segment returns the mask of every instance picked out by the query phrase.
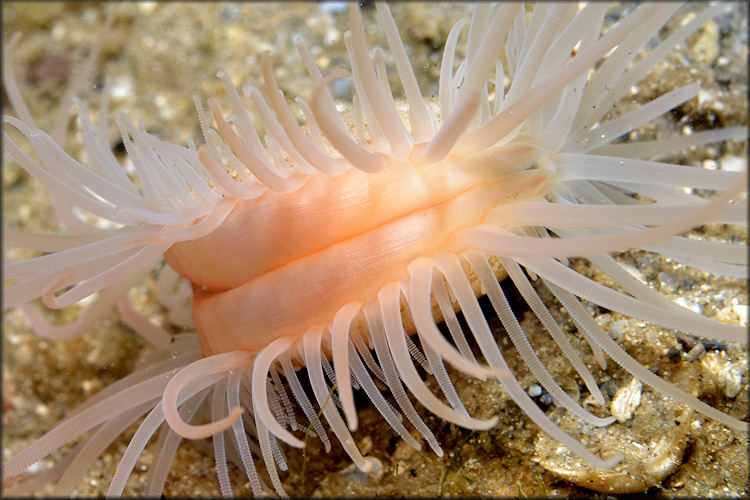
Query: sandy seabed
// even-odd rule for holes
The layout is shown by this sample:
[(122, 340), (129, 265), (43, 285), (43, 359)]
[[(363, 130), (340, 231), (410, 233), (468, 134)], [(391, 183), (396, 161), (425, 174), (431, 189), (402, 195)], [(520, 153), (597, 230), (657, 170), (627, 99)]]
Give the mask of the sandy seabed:
[[(113, 93), (111, 110), (121, 110), (162, 138), (183, 143), (187, 137), (200, 138), (191, 95), (225, 97), (216, 70), (225, 69), (237, 85), (249, 81), (261, 89), (260, 54), (272, 49), (276, 77), (287, 95), (309, 96), (311, 87), (290, 38), (301, 33), (318, 63), (326, 70), (347, 65), (342, 36), (348, 24), (347, 14), (310, 3), (260, 4), (225, 4), (127, 3), (120, 6), (92, 80), (98, 87), (106, 73)], [(487, 496), (604, 495), (582, 487), (592, 477), (578, 468), (510, 401), (498, 383), (482, 382), (451, 373), (470, 414), (479, 417), (500, 416), (498, 428), (475, 434), (425, 415), (446, 454), (441, 459), (427, 449), (417, 453), (402, 442), (365, 399), (358, 399), (360, 429), (354, 436), (362, 452), (383, 462), (381, 474), (369, 477), (355, 471), (339, 445), (327, 455), (317, 440), (308, 448), (305, 478), (301, 478), (302, 452), (286, 448), (290, 472), (282, 475), (286, 489), (292, 496)], [(58, 343), (38, 340), (17, 310), (3, 314), (3, 457), (5, 461), (52, 426), (87, 397), (130, 372), (147, 347), (113, 313), (84, 338)], [(746, 496), (748, 492), (748, 438), (671, 402), (646, 388), (633, 420), (612, 426), (612, 432), (587, 431), (562, 410), (547, 407), (563, 428), (586, 443), (589, 448), (614, 453), (618, 445), (631, 450), (633, 461), (618, 467), (612, 476), (642, 477), (654, 484), (648, 493), (657, 496)], [(635, 96), (641, 100), (701, 77), (707, 95), (690, 102), (652, 126), (657, 130), (707, 122), (722, 126), (747, 124), (747, 8), (739, 6), (705, 28), (657, 69)], [(40, 127), (49, 129), (53, 111), (84, 50), (91, 45), (108, 10), (100, 4), (45, 3), (39, 4), (4, 2), (3, 7), (3, 41), (19, 30), (24, 35), (13, 57), (20, 86)], [(659, 328), (601, 310), (596, 320), (616, 333), (619, 343), (642, 363), (725, 412), (746, 420), (748, 413), (747, 346), (719, 346), (690, 361), (685, 359), (690, 348)], [(739, 324), (748, 300), (745, 280), (715, 280), (649, 254), (622, 254), (621, 261), (637, 266), (647, 282), (662, 292), (697, 305), (724, 321)], [(442, 47), (454, 21), (470, 12), (470, 5), (456, 4), (442, 7), (426, 3), (391, 7), (426, 96), (435, 93)], [(3, 164), (3, 223), (34, 231), (54, 231), (50, 208), (38, 197), (39, 189), (17, 165)], [(163, 495), (170, 497), (220, 495), (213, 458), (191, 443), (181, 444)], [(585, 400), (586, 392), (531, 313), (522, 313), (521, 322), (553, 376), (571, 381), (565, 389)], [(77, 495), (103, 495), (132, 433), (134, 426), (108, 449), (76, 490)], [(598, 368), (587, 346), (574, 336), (608, 400), (632, 378), (612, 363), (605, 372)], [(698, 166), (706, 160), (737, 157), (746, 162), (745, 144), (722, 148), (701, 148), (674, 159)], [(514, 348), (498, 326), (498, 342), (525, 388), (536, 382), (519, 360), (513, 367)], [(152, 457), (147, 447), (124, 491), (129, 496), (141, 490)], [(154, 282), (146, 282), (133, 295), (138, 307), (153, 314), (163, 314), (153, 300)], [(671, 471), (663, 481), (656, 472), (663, 463), (647, 457), (666, 435), (675, 436), (661, 460), (674, 463)], [(742, 389), (734, 398), (724, 395), (722, 379), (732, 369), (742, 369)], [(371, 8), (364, 12), (369, 39), (386, 46)], [(251, 494), (244, 472), (230, 465), (236, 496)], [(710, 238), (735, 238), (747, 245), (747, 229), (728, 234), (725, 227), (710, 227)], [(92, 84), (81, 96), (95, 110), (100, 96)], [(75, 318), (75, 310), (49, 315), (64, 323)], [(80, 139), (71, 133), (71, 151), (80, 148)], [(677, 349), (683, 360), (667, 355)]]

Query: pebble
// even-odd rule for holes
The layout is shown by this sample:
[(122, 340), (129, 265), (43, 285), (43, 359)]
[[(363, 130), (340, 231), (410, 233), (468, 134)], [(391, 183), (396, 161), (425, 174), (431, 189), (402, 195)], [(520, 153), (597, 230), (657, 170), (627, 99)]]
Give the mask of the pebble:
[(417, 451), (410, 445), (406, 441), (400, 440), (397, 444), (394, 452), (392, 456), (393, 459), (399, 461), (406, 461), (412, 458)]
[(696, 60), (704, 62), (709, 64), (716, 60), (719, 55), (719, 29), (717, 23), (713, 20), (709, 20), (704, 24), (703, 28), (699, 33), (697, 38), (692, 45), (693, 54)]
[(672, 348), (667, 351), (666, 355), (669, 360), (674, 363), (681, 361), (682, 357), (682, 353), (683, 352), (678, 349)]
[(539, 402), (544, 405), (551, 405), (554, 401), (554, 399), (551, 394), (550, 394), (545, 391), (539, 398)]
[(543, 392), (541, 387), (537, 384), (532, 384), (528, 389), (528, 393), (532, 398), (540, 396)]
[(727, 351), (727, 345), (723, 341), (706, 339), (700, 341), (704, 346), (707, 351)]
[(697, 359), (706, 352), (706, 348), (704, 344), (699, 342), (686, 354), (684, 358), (686, 362), (691, 362)]
[(660, 272), (658, 275), (659, 283), (660, 281), (661, 286), (669, 290), (675, 290), (677, 281), (674, 273)]
[(622, 319), (614, 322), (612, 324), (608, 331), (611, 337), (615, 340), (620, 338), (624, 332), (628, 331), (630, 326), (630, 322), (626, 320)]
[(322, 2), (318, 8), (319, 12), (324, 13), (341, 14), (347, 12), (347, 2), (339, 1)]
[(706, 353), (701, 362), (701, 366), (706, 376), (712, 378), (718, 382), (724, 395), (733, 399), (738, 396), (744, 386), (743, 381), (747, 379), (747, 366), (743, 364), (732, 363), (725, 357), (723, 352), (714, 352)]
[(720, 169), (726, 171), (737, 172), (741, 172), (747, 170), (747, 159), (743, 158), (733, 155), (728, 154), (721, 157), (719, 161)]
[(702, 314), (702, 306), (698, 303), (684, 296), (681, 296), (675, 300), (678, 304), (698, 314)]
[(750, 305), (744, 304), (735, 303), (733, 306), (733, 310), (738, 317), (741, 324), (746, 326), (748, 322), (748, 315), (750, 311)]
[(631, 419), (635, 410), (640, 404), (643, 385), (641, 381), (634, 377), (628, 385), (618, 390), (610, 405), (611, 414), (617, 418), (618, 422), (622, 423)]

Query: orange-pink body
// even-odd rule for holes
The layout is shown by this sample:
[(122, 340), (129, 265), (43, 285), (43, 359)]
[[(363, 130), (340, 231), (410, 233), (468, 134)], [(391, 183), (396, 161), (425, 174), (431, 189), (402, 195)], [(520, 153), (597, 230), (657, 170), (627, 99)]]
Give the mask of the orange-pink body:
[(193, 317), (206, 356), (241, 349), (256, 352), (279, 337), (304, 334), (310, 327), (329, 324), (338, 310), (348, 302), (368, 300), (386, 284), (406, 277), (408, 264), (418, 257), (431, 256), (443, 249), (449, 236), (458, 229), (477, 226), (491, 209), (506, 201), (536, 195), (548, 177), (546, 170), (524, 170), (534, 162), (538, 149), (525, 144), (489, 149), (482, 158), (466, 159), (450, 156), (438, 164), (422, 165), (409, 159), (393, 162), (385, 171), (372, 175), (353, 168), (338, 176), (319, 175), (311, 177), (300, 189), (291, 193), (268, 192), (258, 198), (241, 201), (217, 230), (202, 238), (176, 244), (165, 254), (169, 265), (192, 282), (194, 294)]

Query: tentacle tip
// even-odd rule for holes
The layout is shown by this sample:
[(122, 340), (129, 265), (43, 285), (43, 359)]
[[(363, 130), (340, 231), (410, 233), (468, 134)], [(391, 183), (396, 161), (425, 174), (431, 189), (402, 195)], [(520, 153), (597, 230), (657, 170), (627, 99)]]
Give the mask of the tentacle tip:
[(495, 428), (498, 424), (500, 420), (499, 416), (496, 415), (486, 420), (486, 424), (487, 426), (485, 430), (489, 430)]
[(365, 473), (370, 473), (373, 469), (373, 458), (364, 457), (363, 456), (364, 460), (359, 466), (360, 470)]
[(15, 483), (21, 479), (21, 474), (9, 477), (5, 474), (5, 471), (3, 471), (3, 489), (6, 489), (14, 483)]
[(601, 424), (596, 426), (600, 427), (605, 427), (610, 425), (617, 421), (617, 417), (611, 416), (606, 418), (600, 419), (602, 423)]
[(624, 455), (620, 454), (616, 454), (608, 459), (602, 460), (602, 468), (608, 469), (612, 469), (616, 467), (620, 463), (625, 459)]
[(51, 309), (61, 309), (66, 306), (60, 304), (54, 294), (58, 290), (64, 287), (67, 282), (73, 279), (73, 273), (66, 273), (61, 275), (58, 279), (47, 288), (42, 295), (42, 301), (45, 306)]
[(387, 168), (394, 162), (394, 158), (389, 154), (381, 152), (375, 152), (373, 153), (381, 159), (381, 164), (379, 167), (380, 170), (383, 170)]
[(590, 397), (594, 400), (592, 404), (594, 404), (601, 407), (605, 407), (607, 406), (602, 393), (599, 390), (599, 393), (592, 393)]
[[(299, 439), (295, 437), (289, 435), (289, 439), (284, 441), (291, 446), (299, 449), (303, 449), (306, 447), (306, 443)], [(328, 452), (328, 450), (325, 451)]]
[(415, 163), (422, 163), (425, 157), (425, 149), (429, 146), (429, 142), (422, 143), (416, 144), (413, 147), (411, 152), (408, 157), (408, 160)]
[(248, 83), (246, 83), (242, 85), (242, 89), (244, 97), (249, 98), (250, 98), (255, 94), (258, 98), (262, 98), (260, 93), (257, 88), (252, 85)]
[(493, 416), (492, 418), (486, 419), (477, 419), (471, 418), (470, 421), (462, 423), (456, 423), (459, 425), (468, 429), (479, 431), (488, 431), (496, 427), (499, 421), (499, 416)]
[(356, 415), (352, 416), (347, 416), (347, 418), (346, 418), (350, 432), (355, 432), (358, 428), (358, 420), (356, 416)]

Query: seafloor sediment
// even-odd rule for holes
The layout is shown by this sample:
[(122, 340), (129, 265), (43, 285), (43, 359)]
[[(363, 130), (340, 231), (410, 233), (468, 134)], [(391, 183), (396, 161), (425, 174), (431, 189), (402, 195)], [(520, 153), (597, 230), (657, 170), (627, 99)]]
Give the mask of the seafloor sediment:
[[(311, 87), (290, 38), (302, 33), (318, 63), (328, 69), (347, 65), (342, 36), (348, 24), (346, 13), (309, 4), (227, 4), (125, 3), (105, 39), (101, 60), (82, 98), (95, 110), (105, 73), (113, 93), (111, 110), (121, 110), (163, 138), (183, 143), (187, 137), (200, 138), (191, 95), (224, 97), (224, 91), (215, 71), (225, 69), (237, 84), (248, 82), (262, 88), (259, 60), (263, 50), (272, 49), (276, 76), (287, 95), (309, 96)], [(472, 416), (500, 416), (498, 428), (484, 433), (471, 433), (428, 415), (424, 417), (446, 452), (441, 459), (427, 449), (417, 453), (400, 440), (365, 399), (358, 399), (360, 429), (354, 436), (361, 451), (382, 461), (381, 474), (368, 477), (354, 471), (339, 445), (328, 455), (316, 439), (311, 442), (302, 478), (302, 452), (286, 448), (290, 473), (282, 475), (289, 494), (320, 496), (489, 496), (602, 495), (581, 487), (591, 478), (568, 463), (569, 454), (539, 431), (507, 397), (498, 383), (482, 382), (455, 375), (456, 386)], [(130, 372), (146, 348), (113, 313), (82, 339), (56, 343), (38, 339), (18, 311), (6, 311), (3, 316), (3, 460), (9, 459), (93, 393)], [(563, 411), (549, 408), (565, 430), (583, 438), (589, 448), (612, 454), (619, 445), (630, 459), (604, 480), (616, 485), (624, 477), (643, 477), (654, 484), (649, 493), (658, 496), (746, 496), (748, 492), (748, 436), (718, 425), (644, 387), (641, 402), (632, 419), (599, 432), (587, 431)], [(739, 3), (733, 11), (713, 21), (658, 67), (645, 84), (634, 90), (633, 99), (642, 102), (673, 87), (698, 79), (704, 82), (702, 95), (638, 132), (647, 136), (666, 130), (747, 124), (747, 7)], [(40, 126), (50, 128), (56, 103), (73, 74), (82, 53), (93, 41), (107, 11), (98, 4), (51, 3), (37, 4), (3, 3), (3, 42), (16, 30), (24, 35), (13, 56), (21, 87)], [(710, 343), (706, 352), (660, 328), (598, 309), (596, 318), (617, 337), (618, 342), (645, 365), (723, 411), (747, 421), (748, 411), (747, 347)], [(747, 324), (747, 283), (743, 280), (718, 280), (641, 252), (619, 257), (655, 288), (717, 319), (736, 324)], [(441, 50), (453, 21), (470, 12), (470, 5), (459, 4), (443, 7), (427, 4), (391, 6), (426, 95), (435, 93)], [(17, 166), (3, 164), (3, 222), (30, 231), (56, 230), (49, 207), (40, 197), (38, 186)], [(164, 489), (164, 496), (220, 496), (213, 459), (191, 443), (182, 443)], [(583, 401), (587, 394), (531, 313), (523, 313), (522, 324), (553, 376), (570, 382), (562, 386)], [(112, 445), (76, 489), (78, 495), (103, 495), (135, 426)], [(686, 151), (674, 161), (719, 168), (746, 163), (745, 144)], [(604, 391), (608, 406), (618, 390), (628, 387), (632, 377), (611, 363), (606, 372), (599, 369), (586, 345), (577, 335), (574, 340)], [(501, 331), (498, 342), (524, 388), (536, 382), (520, 361), (513, 367), (514, 348)], [(141, 490), (152, 455), (147, 447), (125, 489), (126, 496)], [(140, 286), (132, 297), (141, 310), (162, 314), (153, 299), (153, 281)], [(747, 242), (747, 230), (728, 232), (731, 227), (714, 225), (704, 231), (709, 238)], [(364, 12), (369, 39), (386, 46), (371, 8)], [(251, 493), (244, 472), (230, 464), (236, 496)], [(74, 310), (48, 316), (63, 323), (72, 320)], [(655, 474), (665, 463), (673, 466), (664, 480)], [(658, 446), (671, 450), (654, 460), (650, 456)], [(70, 134), (71, 150), (80, 149), (80, 139)], [(109, 127), (113, 145), (117, 140), (115, 126)], [(738, 392), (727, 389), (738, 376)], [(346, 96), (350, 91), (345, 85), (335, 90)], [(675, 441), (661, 442), (666, 434)]]

